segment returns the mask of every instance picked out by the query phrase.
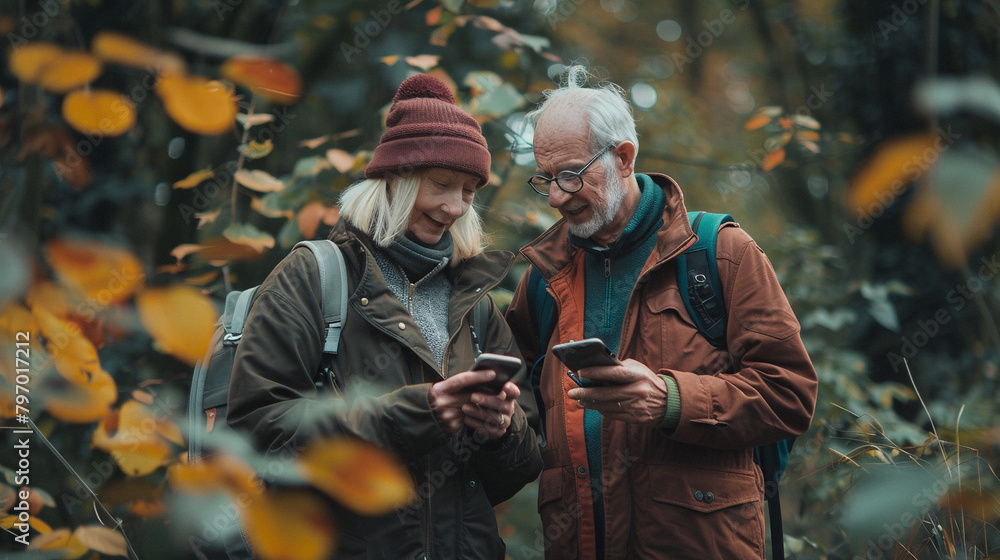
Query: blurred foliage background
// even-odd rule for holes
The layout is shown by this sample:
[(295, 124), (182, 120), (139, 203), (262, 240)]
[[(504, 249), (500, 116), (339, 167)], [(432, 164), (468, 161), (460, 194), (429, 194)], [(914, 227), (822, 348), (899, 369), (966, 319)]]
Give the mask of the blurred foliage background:
[[(261, 530), (264, 551), (280, 551), (284, 558), (320, 558), (336, 545), (334, 512), (307, 493), (275, 493), (181, 524), (191, 510), (178, 496), (217, 487), (233, 496), (260, 494), (254, 469), (225, 460), (194, 470), (185, 457), (186, 398), (193, 365), (204, 353), (225, 292), (258, 284), (297, 239), (323, 237), (337, 218), (336, 196), (359, 175), (382, 130), (384, 113), (398, 83), (413, 72), (430, 72), (452, 84), (461, 103), (482, 122), (493, 156), (493, 180), (476, 198), (495, 247), (516, 251), (558, 218), (523, 181), (534, 171), (522, 118), (569, 63), (585, 63), (598, 77), (625, 87), (641, 133), (637, 170), (668, 173), (681, 183), (689, 209), (730, 212), (767, 252), (795, 309), (822, 384), (812, 429), (798, 440), (781, 486), (789, 558), (988, 558), (1000, 549), (997, 469), (1000, 446), (997, 406), (999, 244), (1000, 4), (994, 0), (732, 0), (639, 2), (635, 0), (390, 0), (382, 2), (295, 0), (2, 0), (0, 7), (0, 230), (0, 413), (9, 429), (26, 412), (80, 477), (80, 481), (32, 435), (29, 473), (21, 473), (13, 429), (0, 430), (0, 522), (5, 558), (30, 554), (87, 557), (129, 555), (124, 533), (140, 558), (196, 557), (192, 540), (217, 538), (219, 516), (259, 528), (296, 518), (315, 529), (307, 534)], [(320, 490), (347, 507), (363, 507), (376, 497), (343, 489), (401, 485), (390, 461), (375, 451), (328, 442), (301, 471), (328, 469), (339, 483)], [(497, 510), (511, 559), (541, 558), (546, 545), (530, 487)], [(494, 296), (502, 303), (525, 269), (521, 260)], [(31, 529), (16, 527), (21, 502), (30, 502)]]

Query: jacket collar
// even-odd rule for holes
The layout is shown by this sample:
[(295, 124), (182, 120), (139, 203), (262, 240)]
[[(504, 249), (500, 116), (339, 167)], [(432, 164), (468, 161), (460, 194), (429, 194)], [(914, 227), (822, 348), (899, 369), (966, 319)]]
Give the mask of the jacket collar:
[[(663, 225), (657, 234), (656, 250), (658, 253), (657, 264), (674, 257), (692, 244), (695, 237), (688, 220), (682, 192), (679, 186), (670, 176), (650, 172), (648, 176), (666, 195), (666, 202), (663, 214)], [(580, 249), (569, 242), (568, 224), (562, 219), (521, 250), (521, 254), (542, 274), (543, 278), (549, 279), (570, 264), (576, 251)]]

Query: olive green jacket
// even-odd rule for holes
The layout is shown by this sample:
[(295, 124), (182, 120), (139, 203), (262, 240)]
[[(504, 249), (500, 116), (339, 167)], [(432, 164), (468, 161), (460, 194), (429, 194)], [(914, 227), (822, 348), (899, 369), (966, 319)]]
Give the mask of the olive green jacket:
[[(313, 439), (338, 435), (359, 438), (391, 451), (409, 470), (418, 494), (414, 503), (382, 517), (370, 518), (343, 511), (338, 516), (340, 534), (337, 558), (503, 559), (504, 553), (492, 506), (507, 499), (539, 475), (542, 463), (532, 428), (537, 412), (523, 369), (515, 379), (523, 394), (507, 434), (499, 440), (481, 442), (467, 429), (454, 436), (444, 433), (428, 403), (430, 383), (469, 369), (476, 355), (470, 327), (473, 306), (506, 275), (513, 257), (509, 252), (485, 252), (448, 269), (452, 290), (449, 305), (449, 341), (440, 367), (406, 307), (389, 289), (372, 255), (372, 240), (341, 220), (330, 237), (344, 252), (349, 278), (349, 304), (331, 378), (325, 381), (333, 390), (315, 387), (324, 338), (317, 262), (309, 250), (294, 250), (274, 269), (257, 293), (236, 355), (229, 395), (228, 423), (235, 429), (249, 432), (258, 447), (272, 454), (301, 448)], [(491, 301), (488, 332), (478, 334), (484, 352), (520, 355), (502, 315)]]

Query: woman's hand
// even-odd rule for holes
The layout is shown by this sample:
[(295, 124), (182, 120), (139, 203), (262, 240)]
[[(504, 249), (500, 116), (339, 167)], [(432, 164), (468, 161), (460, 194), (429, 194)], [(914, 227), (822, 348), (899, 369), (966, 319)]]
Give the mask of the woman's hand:
[(520, 391), (516, 384), (508, 381), (503, 386), (500, 392), (494, 395), (475, 392), (471, 394), (471, 403), (463, 405), (462, 411), (465, 415), (464, 424), (477, 431), (481, 437), (489, 440), (498, 439), (504, 436), (511, 425), (517, 399), (520, 395)]
[(479, 370), (475, 371), (468, 371), (453, 375), (441, 381), (433, 383), (430, 388), (428, 398), (431, 407), (446, 433), (455, 433), (460, 430), (465, 423), (464, 407), (471, 404), (474, 393), (470, 390), (473, 386), (490, 381), (495, 378), (495, 373), (491, 370)]

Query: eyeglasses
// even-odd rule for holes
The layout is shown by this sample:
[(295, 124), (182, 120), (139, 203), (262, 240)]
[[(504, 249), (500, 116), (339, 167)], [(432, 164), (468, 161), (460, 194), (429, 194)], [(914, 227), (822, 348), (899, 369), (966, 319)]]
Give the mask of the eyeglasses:
[(582, 176), (593, 163), (602, 155), (610, 149), (616, 147), (617, 143), (612, 143), (603, 148), (580, 170), (576, 172), (565, 170), (558, 173), (553, 179), (540, 174), (532, 175), (527, 182), (536, 192), (544, 196), (549, 196), (551, 182), (555, 181), (557, 186), (563, 191), (569, 194), (575, 193), (581, 190), (583, 186)]

